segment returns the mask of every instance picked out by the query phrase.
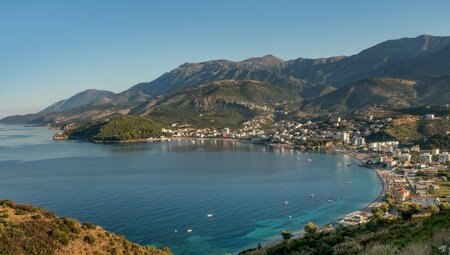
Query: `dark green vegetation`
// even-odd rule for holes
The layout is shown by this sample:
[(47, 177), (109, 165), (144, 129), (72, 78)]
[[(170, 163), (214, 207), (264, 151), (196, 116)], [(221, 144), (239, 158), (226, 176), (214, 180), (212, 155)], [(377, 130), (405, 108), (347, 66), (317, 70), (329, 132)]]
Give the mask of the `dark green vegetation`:
[(74, 139), (95, 141), (106, 142), (125, 141), (144, 140), (148, 138), (159, 138), (162, 134), (162, 125), (154, 121), (147, 117), (131, 116), (123, 116), (98, 123), (90, 124), (86, 124), (76, 129), (66, 132), (66, 134), (70, 139)]
[[(142, 114), (151, 116), (163, 122), (185, 122), (199, 126), (212, 125), (220, 127), (237, 125), (259, 115), (269, 118), (279, 119), (283, 118), (288, 119), (297, 116), (315, 116), (329, 113), (346, 112), (373, 104), (394, 107), (412, 107), (429, 104), (449, 104), (450, 89), (450, 37), (440, 37), (423, 35), (415, 38), (405, 38), (383, 42), (354, 55), (315, 59), (301, 58), (285, 61), (270, 55), (238, 61), (216, 60), (199, 63), (186, 63), (150, 82), (141, 83), (119, 94), (106, 91), (88, 90), (53, 105), (39, 113), (5, 118), (1, 122), (8, 123), (45, 124), (57, 122), (67, 123), (77, 121), (96, 121), (119, 114)], [(237, 87), (244, 88), (246, 83), (253, 84), (258, 82), (262, 85), (252, 85), (248, 90), (238, 89), (215, 88), (217, 83), (235, 83)], [(256, 110), (249, 105), (265, 106), (270, 107), (269, 111)], [(284, 103), (273, 105), (276, 101)]]
[(167, 248), (161, 250), (151, 246), (143, 247), (128, 241), (123, 237), (115, 235), (89, 223), (83, 224), (73, 219), (67, 218), (60, 218), (51, 213), (40, 208), (28, 205), (17, 204), (11, 201), (5, 200), (0, 201), (0, 254), (5, 255), (26, 255), (37, 254), (41, 255), (62, 254), (96, 254), (100, 255), (113, 254), (121, 255), (130, 254), (136, 254), (159, 255), (172, 254)]
[(450, 150), (450, 135), (432, 135), (432, 136), (426, 139), (427, 140), (423, 140), (419, 143), (421, 146), (421, 148), (428, 149), (437, 148), (441, 148), (444, 150)]
[(334, 232), (320, 233), (309, 231), (304, 238), (287, 240), (273, 246), (261, 248), (257, 248), (242, 252), (241, 254), (275, 255), (300, 254), (406, 254), (437, 254), (437, 247), (444, 245), (450, 246), (450, 212), (448, 208), (444, 211), (437, 209), (437, 214), (427, 218), (415, 218), (411, 220), (398, 219), (396, 220), (373, 220), (366, 224), (352, 227), (342, 228)]

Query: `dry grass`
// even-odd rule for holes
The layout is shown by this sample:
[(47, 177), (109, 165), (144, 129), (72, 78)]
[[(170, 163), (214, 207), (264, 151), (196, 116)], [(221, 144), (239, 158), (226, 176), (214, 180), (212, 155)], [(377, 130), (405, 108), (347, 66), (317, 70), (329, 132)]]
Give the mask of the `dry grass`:
[(100, 227), (89, 224), (82, 224), (74, 219), (64, 218), (60, 218), (51, 213), (39, 208), (27, 205), (22, 205), (16, 204), (10, 201), (0, 201), (0, 254), (5, 255), (27, 255), (31, 254), (42, 255), (56, 254), (85, 255), (93, 254), (100, 255), (114, 254), (121, 255), (129, 254), (156, 255), (164, 255), (173, 254), (167, 249), (160, 250), (154, 247), (144, 247), (130, 242), (123, 237), (116, 235), (105, 230)]

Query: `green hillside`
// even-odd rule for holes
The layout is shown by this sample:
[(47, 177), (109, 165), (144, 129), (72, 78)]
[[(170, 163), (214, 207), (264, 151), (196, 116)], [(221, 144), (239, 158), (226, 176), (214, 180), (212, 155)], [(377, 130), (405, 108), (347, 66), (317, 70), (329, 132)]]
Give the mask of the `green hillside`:
[(131, 113), (137, 115), (147, 115), (161, 122), (170, 123), (189, 123), (196, 126), (231, 127), (238, 126), (243, 122), (260, 115), (269, 116), (275, 116), (277, 109), (283, 109), (287, 107), (293, 111), (298, 110), (300, 99), (297, 91), (285, 89), (262, 82), (246, 80), (246, 81), (225, 80), (192, 87), (177, 92), (151, 101), (147, 104), (136, 107)]
[(422, 117), (408, 117), (406, 116), (395, 121), (392, 125), (387, 127), (384, 132), (402, 142), (411, 142), (420, 144), (423, 149), (430, 149), (434, 147), (445, 149), (450, 149), (450, 136), (446, 133), (450, 131), (450, 119), (446, 116), (439, 116), (432, 120), (427, 120)]
[(76, 139), (100, 141), (118, 141), (139, 140), (158, 137), (162, 135), (162, 126), (158, 123), (146, 117), (133, 116), (123, 116), (112, 119), (111, 120), (99, 123), (95, 123), (84, 125), (74, 130), (69, 131), (65, 134), (71, 139)]
[(389, 105), (395, 107), (403, 107), (410, 106), (410, 103), (418, 96), (414, 87), (415, 82), (405, 80), (390, 78), (374, 78), (372, 79), (364, 80), (339, 89), (333, 91), (322, 96), (305, 102), (304, 109), (308, 111), (331, 111), (329, 112), (339, 111), (344, 112), (352, 109), (365, 107), (365, 106), (374, 104), (381, 105)]

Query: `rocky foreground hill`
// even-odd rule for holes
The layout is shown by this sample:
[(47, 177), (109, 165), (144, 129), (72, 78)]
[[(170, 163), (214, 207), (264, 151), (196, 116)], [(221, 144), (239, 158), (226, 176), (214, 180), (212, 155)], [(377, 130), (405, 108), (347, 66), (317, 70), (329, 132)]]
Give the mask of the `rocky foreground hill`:
[(62, 255), (66, 254), (75, 255), (89, 255), (93, 254), (100, 255), (112, 254), (123, 255), (133, 254), (138, 255), (168, 255), (172, 254), (168, 248), (160, 249), (150, 246), (141, 246), (127, 240), (123, 237), (107, 231), (98, 226), (88, 223), (81, 223), (76, 220), (68, 218), (61, 218), (52, 213), (40, 208), (29, 205), (19, 204), (6, 200), (0, 201), (0, 254), (5, 255), (27, 255), (31, 254), (52, 255)]

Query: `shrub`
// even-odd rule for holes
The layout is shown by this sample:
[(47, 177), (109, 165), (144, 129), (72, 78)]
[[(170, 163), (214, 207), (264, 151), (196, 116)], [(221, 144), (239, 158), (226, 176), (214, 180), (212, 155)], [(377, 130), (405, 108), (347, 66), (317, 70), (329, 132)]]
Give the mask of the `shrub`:
[(68, 244), (70, 240), (68, 234), (58, 229), (53, 229), (50, 234), (52, 238), (64, 245), (66, 245)]
[(435, 204), (431, 205), (429, 210), (431, 214), (438, 214), (440, 212), (440, 208), (436, 205)]
[(39, 210), (39, 208), (31, 205), (21, 204), (15, 204), (17, 205), (13, 206), (16, 210), (18, 210), (26, 212), (35, 212)]
[(78, 234), (82, 231), (81, 230), (77, 221), (73, 219), (67, 218), (61, 218), (64, 225), (67, 226), (69, 230), (73, 233)]
[(281, 234), (281, 235), (283, 239), (283, 240), (287, 240), (291, 239), (292, 235), (292, 234), (291, 232), (287, 230), (283, 230)]
[(15, 204), (13, 201), (9, 200), (0, 200), (0, 205), (2, 206), (13, 207)]
[(43, 217), (39, 214), (35, 214), (34, 216), (33, 214), (31, 218), (34, 220), (41, 220), (42, 218)]
[(309, 234), (313, 234), (317, 232), (318, 231), (318, 227), (313, 222), (309, 221), (304, 227), (304, 230)]
[(9, 218), (9, 213), (5, 211), (6, 212), (1, 212), (0, 214), (0, 218), (6, 218), (4, 219)]
[(84, 237), (84, 241), (90, 244), (93, 244), (95, 241), (95, 237), (91, 235), (87, 235)]
[(44, 215), (45, 217), (49, 219), (54, 219), (56, 218), (56, 214), (54, 212), (46, 211), (45, 210)]
[(15, 212), (16, 215), (23, 215), (27, 214), (27, 211), (21, 209), (17, 209)]
[(89, 222), (86, 222), (82, 224), (82, 227), (85, 229), (95, 229), (95, 225)]
[(12, 230), (12, 234), (14, 238), (19, 238), (25, 236), (25, 232), (20, 229), (16, 229), (16, 228)]

